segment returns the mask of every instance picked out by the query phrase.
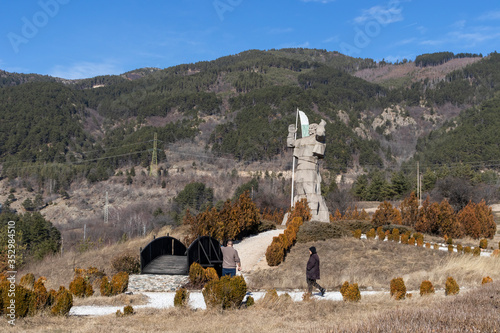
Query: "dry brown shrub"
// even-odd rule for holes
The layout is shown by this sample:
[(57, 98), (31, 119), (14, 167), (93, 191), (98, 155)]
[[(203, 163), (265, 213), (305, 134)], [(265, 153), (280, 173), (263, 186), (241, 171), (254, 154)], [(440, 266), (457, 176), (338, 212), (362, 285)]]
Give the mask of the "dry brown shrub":
[(406, 287), (404, 282), (402, 278), (398, 277), (399, 278), (395, 278), (390, 281), (390, 296), (397, 300), (401, 300), (405, 299), (406, 295)]
[(446, 296), (450, 295), (454, 295), (458, 294), (460, 289), (459, 288), (458, 284), (454, 278), (452, 277), (448, 277), (445, 284), (445, 294)]
[(426, 280), (422, 282), (420, 288), (420, 296), (428, 295), (430, 294), (434, 294), (435, 292), (435, 290), (433, 284), (428, 280)]
[(493, 282), (492, 278), (488, 276), (487, 277), (483, 277), (482, 282), (481, 284), (484, 285), (484, 284)]

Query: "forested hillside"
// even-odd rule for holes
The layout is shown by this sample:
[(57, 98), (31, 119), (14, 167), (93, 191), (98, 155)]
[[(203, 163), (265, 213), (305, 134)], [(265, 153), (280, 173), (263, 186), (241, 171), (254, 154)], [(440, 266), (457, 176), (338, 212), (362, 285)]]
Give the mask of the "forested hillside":
[[(247, 163), (271, 162), (284, 157), (288, 154), (285, 144), (288, 124), (294, 123), (297, 107), (306, 112), (312, 122), (327, 120), (327, 151), (323, 169), (331, 172), (332, 177), (361, 167), (368, 171), (384, 167), (393, 172), (403, 171), (408, 178), (413, 177), (410, 171), (400, 170), (402, 163), (409, 161), (418, 148), (418, 156), (431, 164), (454, 162), (470, 162), (500, 159), (500, 150), (496, 149), (494, 125), (497, 121), (498, 99), (494, 97), (500, 86), (500, 56), (495, 52), (470, 65), (448, 73), (443, 80), (427, 79), (391, 87), (366, 81), (353, 75), (358, 71), (403, 65), (349, 57), (335, 52), (305, 49), (283, 49), (266, 51), (252, 50), (206, 62), (180, 65), (164, 69), (143, 68), (116, 76), (106, 76), (71, 81), (43, 76), (0, 72), (0, 161), (3, 165), (2, 175), (10, 178), (36, 174), (42, 179), (55, 178), (59, 187), (67, 188), (74, 179), (85, 179), (94, 182), (106, 179), (114, 174), (118, 168), (133, 164), (147, 166), (153, 156), (152, 141), (155, 131), (159, 140), (158, 158), (160, 163), (166, 159), (165, 152), (172, 143), (196, 142), (205, 148), (206, 153)], [(474, 54), (443, 53), (419, 55), (415, 61), (416, 67), (437, 66), (451, 59), (483, 56)]]

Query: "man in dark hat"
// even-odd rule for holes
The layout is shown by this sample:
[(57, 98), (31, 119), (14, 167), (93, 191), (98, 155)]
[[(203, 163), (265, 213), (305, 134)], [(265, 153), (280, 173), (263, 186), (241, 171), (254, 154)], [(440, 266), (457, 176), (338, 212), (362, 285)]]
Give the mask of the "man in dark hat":
[(321, 293), (321, 296), (323, 296), (326, 290), (317, 283), (316, 280), (320, 279), (320, 262), (319, 257), (314, 246), (309, 248), (310, 256), (306, 268), (306, 277), (308, 288), (308, 293), (311, 294), (313, 286), (319, 289)]

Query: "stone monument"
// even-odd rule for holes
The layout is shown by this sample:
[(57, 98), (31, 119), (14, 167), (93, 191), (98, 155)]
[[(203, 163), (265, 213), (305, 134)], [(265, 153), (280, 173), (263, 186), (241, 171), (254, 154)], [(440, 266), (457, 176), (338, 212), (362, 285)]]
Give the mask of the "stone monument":
[(321, 194), (321, 176), (319, 170), (319, 159), (323, 159), (326, 145), (325, 142), (325, 128), (326, 122), (323, 120), (318, 124), (313, 123), (309, 125), (309, 135), (296, 140), (296, 126), (292, 124), (288, 127), (287, 147), (294, 148), (293, 152), (297, 165), (294, 174), (294, 193), (293, 202), (297, 202), (306, 197), (312, 216), (311, 221), (329, 222), (329, 212), (324, 199)]

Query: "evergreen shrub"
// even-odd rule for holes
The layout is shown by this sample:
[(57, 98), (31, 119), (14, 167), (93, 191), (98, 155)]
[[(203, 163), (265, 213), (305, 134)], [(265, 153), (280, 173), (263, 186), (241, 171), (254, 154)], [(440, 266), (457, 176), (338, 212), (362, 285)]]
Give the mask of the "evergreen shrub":
[(420, 286), (420, 296), (422, 296), (435, 293), (435, 290), (432, 283), (428, 280), (426, 280), (422, 282)]
[(376, 233), (374, 228), (371, 228), (366, 234), (367, 239), (374, 239), (376, 235)]
[(206, 273), (203, 267), (199, 264), (195, 262), (193, 262), (190, 267), (189, 272), (189, 279), (191, 283), (195, 286), (200, 286), (206, 283)]
[(246, 300), (246, 303), (245, 303), (247, 307), (253, 306), (255, 303), (255, 301), (253, 297), (252, 296), (248, 296)]
[(208, 282), (202, 292), (207, 308), (214, 308), (219, 307), (223, 309), (234, 308), (238, 308), (241, 304), (246, 294), (247, 290), (246, 282), (242, 276), (236, 276), (232, 277), (224, 276), (221, 279)]
[(112, 295), (112, 289), (111, 285), (107, 276), (103, 276), (101, 279), (100, 286), (100, 290), (101, 296), (105, 296), (107, 297)]
[(353, 231), (353, 237), (357, 239), (360, 239), (362, 234), (362, 233), (361, 229), (355, 229), (357, 230)]
[(346, 301), (353, 302), (357, 302), (361, 300), (361, 297), (358, 285), (359, 284), (355, 283), (353, 284), (349, 284), (349, 285), (346, 289), (343, 295), (343, 300)]
[(122, 293), (126, 291), (128, 287), (129, 278), (129, 274), (125, 272), (120, 272), (113, 275), (113, 276), (111, 280), (111, 285), (112, 293), (113, 295), (117, 295)]
[(124, 307), (123, 312), (124, 316), (131, 315), (135, 314), (134, 313), (134, 310), (132, 306), (130, 305), (128, 305)]
[(66, 316), (69, 312), (73, 304), (73, 297), (71, 293), (63, 286), (61, 286), (55, 297), (54, 304), (51, 309), (51, 312), (53, 315)]
[(400, 300), (405, 299), (406, 295), (406, 287), (402, 278), (398, 277), (399, 278), (395, 278), (390, 281), (390, 294), (392, 298), (393, 296), (396, 300)]
[(176, 291), (174, 299), (174, 306), (177, 307), (182, 308), (186, 307), (189, 301), (189, 292), (184, 288), (178, 288)]
[(91, 284), (84, 277), (80, 276), (76, 276), (70, 283), (69, 285), (69, 289), (72, 294), (77, 297), (88, 297), (92, 296), (94, 292)]
[(459, 293), (459, 288), (458, 284), (454, 278), (452, 277), (448, 277), (445, 284), (445, 294), (446, 296), (451, 295), (455, 295)]
[(483, 277), (482, 281), (482, 285), (488, 283), (493, 282), (492, 278), (488, 276), (487, 277)]

